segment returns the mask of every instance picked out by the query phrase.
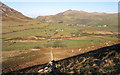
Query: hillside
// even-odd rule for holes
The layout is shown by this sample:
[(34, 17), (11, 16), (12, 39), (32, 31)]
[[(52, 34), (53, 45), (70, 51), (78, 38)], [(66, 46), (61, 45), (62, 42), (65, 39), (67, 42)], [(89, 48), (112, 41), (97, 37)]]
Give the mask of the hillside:
[(28, 17), (23, 15), (23, 14), (9, 7), (1, 2), (0, 1), (0, 6), (1, 10), (0, 11), (0, 15), (2, 15), (2, 21), (20, 21), (28, 20), (32, 19)]
[(84, 11), (72, 10), (69, 10), (62, 12), (55, 15), (45, 16), (41, 16), (37, 17), (37, 19), (48, 22), (54, 22), (61, 23), (69, 25), (69, 24), (72, 25), (95, 25), (93, 26), (100, 25), (117, 25), (117, 18), (118, 20), (117, 16), (119, 15), (115, 14), (104, 13), (100, 13), (96, 12), (90, 13)]
[[(67, 43), (63, 46), (66, 47), (77, 47), (92, 43), (96, 44), (101, 43), (108, 41), (115, 41), (119, 40), (117, 38), (118, 30), (117, 26), (113, 25), (114, 26), (92, 26), (77, 24), (71, 24), (71, 22), (76, 22), (77, 17), (78, 19), (80, 18), (81, 20), (78, 20), (78, 21), (89, 19), (93, 24), (92, 20), (96, 20), (99, 21), (95, 18), (91, 18), (90, 15), (94, 14), (99, 15), (103, 15), (106, 13), (89, 13), (84, 11), (68, 10), (64, 12), (56, 14), (54, 17), (53, 15), (46, 17), (48, 16), (43, 16), (40, 18), (45, 17), (48, 19), (53, 17), (54, 19), (59, 21), (59, 19), (63, 20), (67, 23), (54, 21), (52, 22), (46, 22), (43, 20), (35, 20), (37, 19), (28, 20), (26, 21), (26, 17), (20, 13), (13, 9), (3, 4), (2, 9), (4, 8), (8, 9), (5, 11), (11, 12), (9, 13), (5, 12), (3, 16), (2, 27), (2, 31), (3, 37), (2, 35), (3, 41), (3, 50), (25, 50), (32, 49), (36, 47), (48, 48), (47, 44), (51, 46), (54, 45), (54, 42), (59, 41), (62, 43), (60, 44)], [(18, 19), (20, 20), (16, 19), (16, 15), (14, 13), (15, 11), (17, 15), (18, 14), (17, 18), (20, 18)], [(12, 16), (15, 20), (10, 19), (9, 16)], [(113, 23), (114, 23), (114, 18), (113, 21), (109, 21)], [(25, 19), (21, 19), (21, 18), (25, 18)], [(87, 23), (89, 22), (85, 22), (83, 23)], [(7, 17), (5, 16), (8, 15)], [(46, 21), (48, 21), (47, 19)], [(102, 23), (101, 25), (103, 25)], [(14, 11), (11, 11), (12, 10)], [(71, 20), (73, 21), (70, 21)], [(70, 24), (67, 24), (68, 23)]]
[[(39, 65), (36, 65), (22, 69), (11, 71), (10, 71), (6, 74), (25, 74), (30, 73), (34, 75), (44, 74), (49, 75), (54, 75), (52, 74), (61, 75), (61, 74), (68, 75), (79, 75), (77, 74), (82, 75), (95, 75), (93, 74), (98, 75), (106, 74), (109, 75), (114, 75), (112, 74), (116, 75), (120, 74), (119, 70), (120, 68), (120, 57), (119, 59), (120, 55), (120, 51), (118, 49), (120, 48), (120, 44), (117, 44), (113, 45), (104, 47), (91, 51), (84, 53), (79, 54), (71, 57), (60, 60), (55, 61), (54, 63), (56, 66), (56, 67), (52, 72), (48, 69), (44, 69), (51, 66), (48, 65), (48, 63)], [(37, 72), (40, 70), (41, 70), (41, 72)], [(3, 73), (3, 75), (5, 74), (7, 73)]]
[[(21, 13), (16, 10), (9, 7), (1, 3), (2, 10), (1, 11), (3, 15), (2, 16), (2, 32), (0, 35), (2, 35), (2, 72), (5, 73), (22, 69), (28, 67), (36, 65), (39, 65), (47, 63), (51, 61), (51, 51), (52, 49), (55, 58), (53, 59), (56, 61), (60, 60), (74, 56), (101, 48), (107, 46), (118, 44), (118, 33), (119, 35), (117, 24), (117, 18), (116, 14), (98, 13), (90, 13), (83, 11), (72, 10), (68, 10), (64, 12), (56, 14), (57, 15), (43, 16), (39, 17), (36, 19), (32, 19), (25, 16)], [(63, 70), (60, 69), (62, 73), (63, 71), (67, 73), (69, 71)], [(70, 62), (72, 64), (73, 64), (71, 60)], [(35, 71), (33, 70), (33, 68), (31, 72)], [(118, 60), (117, 58), (114, 60)]]

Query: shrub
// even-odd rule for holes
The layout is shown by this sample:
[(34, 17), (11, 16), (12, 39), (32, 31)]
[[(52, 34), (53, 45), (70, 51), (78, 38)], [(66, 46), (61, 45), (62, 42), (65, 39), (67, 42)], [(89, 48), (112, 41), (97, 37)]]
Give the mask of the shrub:
[(48, 48), (51, 47), (52, 47), (52, 43), (48, 43), (44, 45), (44, 46)]
[(33, 47), (36, 49), (40, 49), (42, 47), (38, 46)]
[(56, 41), (54, 42), (52, 47), (56, 48), (65, 47), (67, 46), (62, 42), (64, 41)]

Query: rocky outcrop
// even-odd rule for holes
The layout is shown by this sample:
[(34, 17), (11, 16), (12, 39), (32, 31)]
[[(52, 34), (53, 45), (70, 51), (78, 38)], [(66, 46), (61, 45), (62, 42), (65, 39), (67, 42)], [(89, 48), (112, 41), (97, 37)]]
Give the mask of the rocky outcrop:
[(97, 50), (89, 52), (76, 56), (66, 59), (65, 59), (61, 61), (57, 62), (57, 67), (60, 71), (62, 73), (68, 74), (70, 73), (83, 75), (96, 74), (94, 75), (109, 74), (107, 75), (112, 74), (116, 75), (120, 73), (119, 71), (120, 67), (120, 54), (119, 47), (120, 49), (120, 44), (116, 44), (118, 45), (115, 45), (107, 47), (101, 48)]

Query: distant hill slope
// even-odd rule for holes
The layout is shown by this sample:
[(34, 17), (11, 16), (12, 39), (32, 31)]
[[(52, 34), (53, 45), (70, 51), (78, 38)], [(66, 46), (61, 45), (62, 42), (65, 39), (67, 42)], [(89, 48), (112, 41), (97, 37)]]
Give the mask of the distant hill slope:
[(77, 24), (92, 25), (117, 25), (118, 21), (117, 22), (118, 17), (117, 13), (115, 14), (101, 13), (93, 12), (95, 13), (90, 13), (83, 11), (72, 10), (69, 10), (62, 12), (55, 15), (45, 16), (38, 16), (37, 19), (48, 22), (55, 22), (59, 23), (72, 24)]
[(25, 16), (21, 13), (9, 7), (1, 2), (0, 3), (0, 15), (2, 15), (2, 21), (9, 21), (7, 20), (12, 21), (19, 21), (30, 20), (31, 18)]

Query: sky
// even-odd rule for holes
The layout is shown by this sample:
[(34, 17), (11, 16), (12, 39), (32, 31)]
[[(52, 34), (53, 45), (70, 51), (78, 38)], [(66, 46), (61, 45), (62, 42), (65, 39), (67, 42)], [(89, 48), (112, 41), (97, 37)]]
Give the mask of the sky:
[(47, 2), (47, 0), (45, 0), (46, 2), (36, 2), (38, 1), (30, 2), (23, 2), (25, 1), (21, 2), (23, 1), (19, 2), (10, 2), (13, 0), (9, 1), (4, 1), (6, 0), (2, 1), (3, 3), (12, 8), (22, 13), (27, 16), (34, 18), (38, 16), (53, 15), (58, 13), (63, 12), (70, 9), (75, 10), (80, 10), (88, 12), (100, 12), (113, 13), (117, 13), (118, 11), (118, 2), (117, 2), (113, 0), (115, 2), (78, 2), (75, 0), (73, 1), (75, 2), (49, 2), (49, 1)]
[(0, 0), (3, 2), (119, 2), (119, 0)]

